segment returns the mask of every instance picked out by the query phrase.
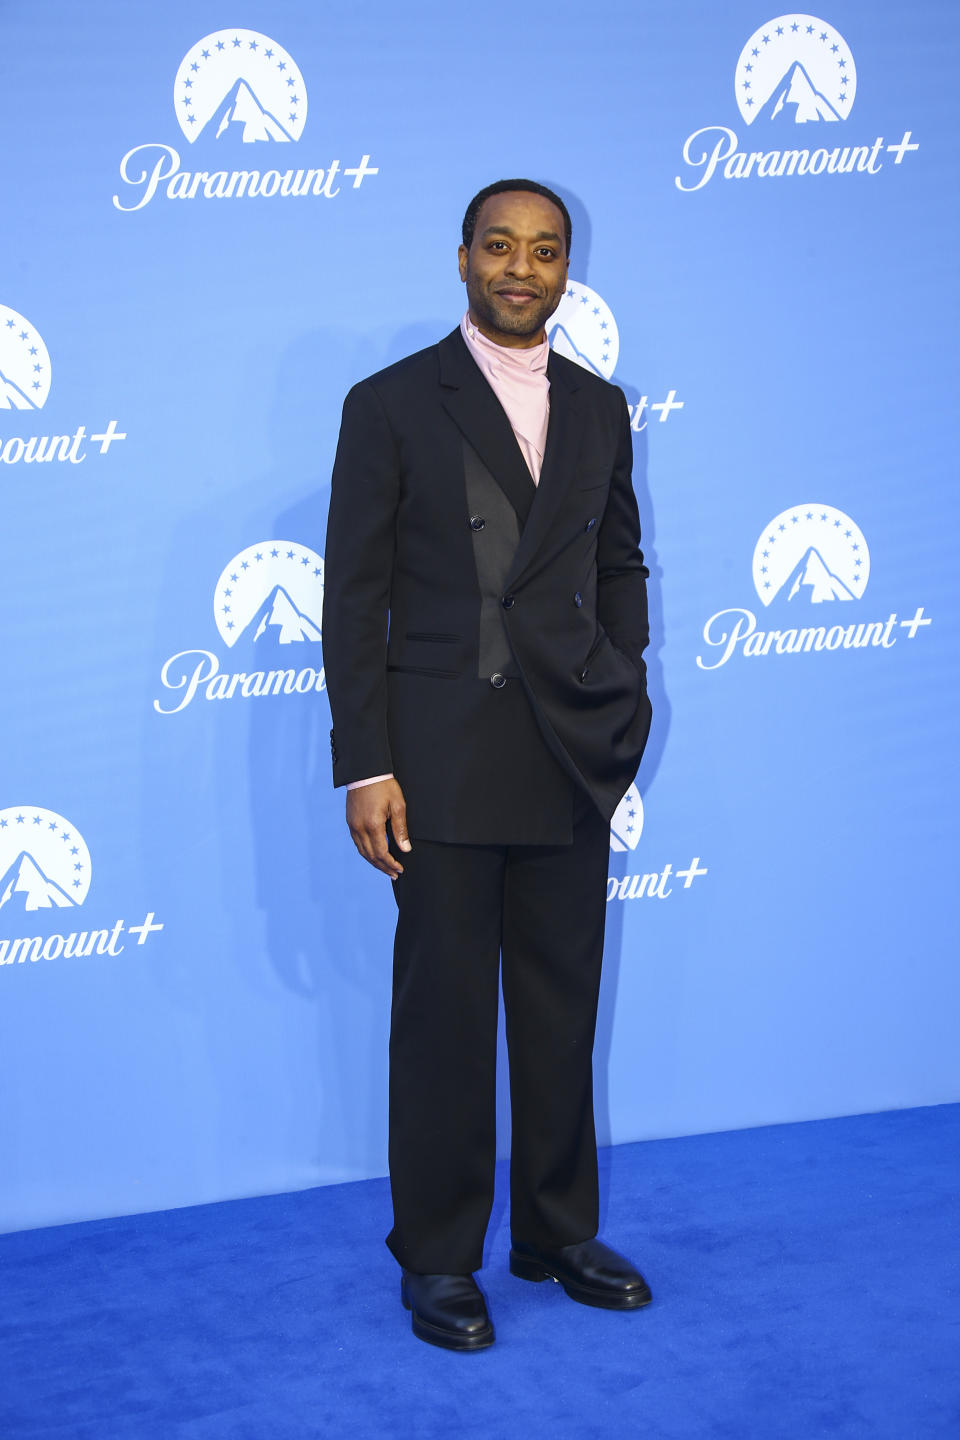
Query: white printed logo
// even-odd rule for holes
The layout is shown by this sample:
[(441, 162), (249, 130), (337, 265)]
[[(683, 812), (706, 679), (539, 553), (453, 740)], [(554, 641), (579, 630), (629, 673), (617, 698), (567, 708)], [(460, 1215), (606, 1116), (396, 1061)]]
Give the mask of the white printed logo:
[(610, 848), (617, 853), (636, 849), (642, 832), (644, 815), (641, 797), (635, 785), (631, 784), (619, 804), (611, 820)]
[(281, 645), (305, 641), (320, 642), (323, 593), (323, 559), (309, 547), (274, 541), (249, 547), (238, 555), (224, 568), (215, 590), (215, 619), (222, 638), (231, 648), (240, 638)]
[(853, 106), (857, 83), (856, 68), (851, 51), (840, 33), (818, 18), (809, 15), (795, 14), (778, 17), (759, 28), (745, 45), (737, 63), (735, 80), (737, 105), (747, 124), (762, 120), (801, 124), (846, 120)]
[[(171, 201), (205, 201), (324, 198), (332, 199), (360, 188), (366, 179), (380, 174), (367, 152), (354, 164), (342, 164), (340, 158), (327, 159), (322, 166), (305, 159), (298, 167), (289, 146), (302, 138), (307, 115), (307, 90), (301, 70), (287, 51), (270, 37), (244, 28), (218, 31), (206, 36), (190, 49), (179, 66), (173, 87), (176, 120), (191, 146), (203, 135), (203, 143), (197, 147), (208, 167), (192, 171), (182, 167), (181, 154), (173, 145), (153, 142), (132, 146), (120, 160), (120, 191), (113, 196), (113, 206), (124, 213), (140, 211), (159, 195)], [(276, 143), (289, 147), (277, 152)]]
[(42, 909), (82, 906), (90, 885), (91, 863), (87, 845), (75, 826), (55, 812), (39, 807), (9, 807), (0, 811), (0, 909), (9, 906), (12, 911), (30, 912)]
[(754, 549), (752, 569), (753, 586), (765, 607), (772, 607), (780, 628), (760, 629), (756, 613), (738, 605), (718, 611), (703, 625), (702, 637), (709, 650), (695, 658), (701, 670), (716, 670), (738, 655), (749, 658), (895, 647), (899, 638), (913, 639), (933, 622), (919, 605), (909, 620), (891, 612), (886, 619), (862, 620), (857, 610), (831, 610), (832, 602), (857, 602), (864, 596), (870, 573), (870, 555), (865, 536), (855, 521), (841, 510), (825, 504), (808, 502), (780, 512), (762, 531)]
[(302, 74), (292, 57), (274, 41), (254, 30), (220, 30), (201, 39), (185, 56), (176, 75), (174, 90), (176, 115), (182, 131), (192, 144), (206, 130), (217, 141), (252, 143), (264, 141), (288, 142), (300, 140), (307, 113), (307, 94)]
[(789, 602), (817, 604), (834, 600), (847, 601), (860, 598), (866, 589), (870, 567), (869, 551), (864, 535), (854, 521), (842, 511), (823, 504), (812, 504), (783, 511), (765, 528), (756, 544), (753, 560), (753, 581), (759, 597), (766, 607), (779, 596)]
[[(567, 289), (557, 309), (547, 323), (547, 339), (553, 350), (592, 373), (608, 380), (612, 378), (619, 356), (619, 332), (613, 313), (600, 295), (588, 286), (579, 282), (568, 281)], [(664, 424), (673, 412), (684, 408), (684, 402), (677, 399), (677, 391), (671, 388), (663, 401), (652, 402), (644, 394), (637, 403), (628, 407), (633, 431), (640, 432), (647, 428), (647, 412)]]
[[(99, 455), (106, 455), (114, 442), (127, 439), (126, 433), (118, 430), (116, 420), (111, 419), (103, 430), (89, 433), (86, 424), (77, 425), (72, 432), (57, 434), (9, 434), (7, 424), (33, 428), (41, 423), (35, 416), (48, 400), (51, 383), (51, 360), (46, 346), (35, 326), (14, 308), (0, 304), (0, 431), (0, 465), (43, 464), (47, 462), (83, 463), (88, 455), (88, 446), (99, 445)], [(16, 420), (12, 412), (24, 412)]]
[(619, 354), (619, 332), (613, 315), (603, 298), (585, 284), (570, 281), (557, 309), (547, 323), (547, 338), (552, 349), (596, 375), (610, 380), (614, 372)]
[[(56, 912), (74, 910), (86, 901), (91, 881), (91, 858), (86, 842), (75, 826), (57, 812), (36, 806), (15, 806), (0, 809), (0, 928), (0, 966), (21, 966), (28, 962), (82, 959), (101, 955), (119, 956), (124, 950), (123, 935), (135, 936), (138, 947), (165, 928), (150, 911), (138, 926), (119, 919), (102, 927), (56, 933), (51, 925), (63, 923)], [(10, 936), (9, 929), (28, 929), (30, 934)]]
[[(646, 897), (661, 899), (669, 898), (677, 889), (689, 890), (695, 880), (709, 873), (707, 867), (702, 867), (699, 856), (692, 858), (687, 868), (675, 868), (671, 861), (660, 868), (643, 873), (632, 873), (608, 876), (606, 898), (608, 903), (615, 900), (628, 901)], [(611, 823), (610, 850), (622, 853), (636, 850), (643, 829), (644, 817), (642, 801), (635, 785), (631, 784), (616, 810)]]
[(225, 672), (215, 652), (198, 648), (183, 650), (170, 657), (161, 667), (160, 680), (172, 704), (155, 697), (152, 708), (164, 716), (184, 711), (197, 696), (211, 701), (316, 694), (325, 690), (325, 675), (318, 647), (321, 637), (324, 561), (312, 548), (290, 541), (270, 540), (246, 547), (224, 567), (214, 590), (214, 620), (224, 644), (249, 655), (250, 671)]
[[(735, 68), (735, 98), (741, 117), (753, 130), (757, 149), (742, 148), (737, 133), (726, 124), (702, 125), (689, 135), (682, 146), (683, 173), (674, 177), (675, 186), (685, 194), (700, 191), (715, 178), (732, 181), (829, 175), (878, 174), (890, 163), (899, 168), (906, 156), (920, 149), (907, 128), (899, 141), (880, 135), (839, 143), (836, 124), (851, 115), (857, 88), (857, 69), (849, 47), (840, 32), (826, 22), (807, 13), (778, 16), (759, 28), (744, 45)], [(845, 127), (841, 127), (841, 138), (846, 141)]]
[(45, 344), (35, 327), (18, 312), (0, 303), (0, 409), (30, 410), (43, 408), (49, 393), (51, 376), (50, 358)]

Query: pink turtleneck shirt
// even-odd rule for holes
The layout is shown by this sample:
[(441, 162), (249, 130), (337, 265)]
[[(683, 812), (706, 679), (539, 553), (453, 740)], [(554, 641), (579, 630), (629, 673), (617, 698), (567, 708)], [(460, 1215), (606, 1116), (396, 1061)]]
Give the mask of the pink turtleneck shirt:
[[(527, 348), (509, 348), (498, 345), (481, 334), (470, 318), (469, 309), (461, 319), (460, 330), (470, 353), (504, 409), (534, 482), (538, 485), (543, 461), (549, 417), (549, 381), (546, 374), (550, 346), (545, 338), (539, 345)], [(348, 790), (390, 779), (393, 775), (381, 775), (348, 784)]]
[(545, 338), (539, 345), (528, 348), (510, 348), (498, 345), (483, 335), (473, 323), (467, 310), (461, 321), (460, 330), (469, 351), (506, 413), (535, 484), (539, 482), (545, 446), (549, 415), (549, 381), (546, 374), (549, 355), (549, 345)]

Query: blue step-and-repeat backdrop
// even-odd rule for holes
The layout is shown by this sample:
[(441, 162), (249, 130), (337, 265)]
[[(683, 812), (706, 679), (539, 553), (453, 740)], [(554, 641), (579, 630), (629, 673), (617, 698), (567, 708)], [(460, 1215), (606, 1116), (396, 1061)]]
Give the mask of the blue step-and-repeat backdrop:
[(574, 217), (571, 284), (550, 328), (554, 346), (624, 388), (632, 411), (638, 495), (652, 575), (654, 732), (643, 768), (612, 825), (606, 969), (596, 1061), (600, 1137), (614, 1142), (960, 1099), (954, 870), (957, 795), (957, 69), (960, 10), (945, 0), (833, 0), (823, 15), (769, 13), (764, 0), (569, 3), (534, 12), (453, 9), (443, 0), (343, 4), (9, 0), (0, 9), (0, 172), (4, 205), (0, 275), (0, 1226), (13, 1229), (384, 1174), (392, 893), (355, 855), (330, 778), (321, 636), (326, 502), (342, 399), (351, 383), (452, 330), (464, 308), (455, 255), (466, 200), (491, 179), (530, 174), (562, 192)]

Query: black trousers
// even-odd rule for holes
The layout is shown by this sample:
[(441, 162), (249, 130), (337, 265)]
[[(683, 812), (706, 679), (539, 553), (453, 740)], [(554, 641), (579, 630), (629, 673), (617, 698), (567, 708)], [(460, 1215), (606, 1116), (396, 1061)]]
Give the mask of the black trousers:
[(492, 1203), (496, 1144), (496, 1052), (500, 959), (509, 1057), (512, 1136), (510, 1180), (512, 1233), (514, 1238), (553, 1247), (594, 1237), (598, 1223), (597, 1165), (593, 1107), (592, 1058), (602, 957), (610, 828), (585, 796), (575, 809), (573, 844), (560, 846), (452, 845), (416, 840), (394, 889), (398, 905), (391, 1028), (389, 1161), (395, 1219), (387, 1244), (401, 1265), (417, 1273), (469, 1273), (481, 1267), (483, 1241)]

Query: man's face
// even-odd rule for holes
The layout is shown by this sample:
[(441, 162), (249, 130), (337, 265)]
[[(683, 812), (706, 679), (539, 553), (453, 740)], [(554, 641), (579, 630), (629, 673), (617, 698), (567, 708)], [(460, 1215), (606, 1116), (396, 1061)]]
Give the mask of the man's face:
[(470, 315), (482, 334), (502, 346), (526, 348), (542, 342), (545, 322), (558, 306), (567, 284), (568, 258), (566, 254), (563, 216), (554, 204), (544, 197), (529, 192), (506, 192), (487, 198), (480, 210), (471, 247), (459, 246), (459, 276), (466, 283)]

